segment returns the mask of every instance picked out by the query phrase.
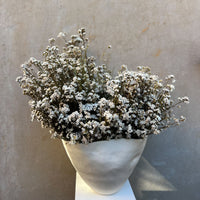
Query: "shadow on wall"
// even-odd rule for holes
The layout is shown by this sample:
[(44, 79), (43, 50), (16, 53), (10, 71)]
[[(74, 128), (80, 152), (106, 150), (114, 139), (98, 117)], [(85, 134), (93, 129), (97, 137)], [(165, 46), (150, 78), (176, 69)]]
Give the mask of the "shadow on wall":
[[(199, 200), (200, 196), (200, 195), (197, 191), (197, 187), (195, 188), (196, 185), (192, 184), (188, 187), (183, 187), (180, 189), (167, 180), (156, 168), (151, 165), (145, 157), (142, 157), (137, 167), (130, 178), (130, 181), (137, 200), (161, 200), (178, 199), (176, 200), (182, 199), (186, 199)], [(161, 166), (165, 163), (160, 163)]]

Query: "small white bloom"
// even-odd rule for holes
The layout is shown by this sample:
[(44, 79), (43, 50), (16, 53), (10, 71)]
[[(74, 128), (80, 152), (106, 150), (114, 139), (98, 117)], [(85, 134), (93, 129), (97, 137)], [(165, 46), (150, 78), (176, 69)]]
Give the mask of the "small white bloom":
[(62, 38), (66, 36), (67, 35), (63, 32), (60, 32), (57, 36), (58, 38)]

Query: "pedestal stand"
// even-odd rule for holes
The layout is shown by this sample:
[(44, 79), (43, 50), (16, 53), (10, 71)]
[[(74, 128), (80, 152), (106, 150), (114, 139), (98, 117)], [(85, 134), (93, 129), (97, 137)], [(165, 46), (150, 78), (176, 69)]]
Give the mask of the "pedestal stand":
[(129, 182), (129, 180), (127, 180), (125, 184), (123, 186), (120, 191), (112, 195), (100, 195), (96, 193), (87, 185), (85, 183), (82, 179), (78, 173), (76, 173), (76, 187), (75, 200), (136, 200), (136, 199), (133, 192)]

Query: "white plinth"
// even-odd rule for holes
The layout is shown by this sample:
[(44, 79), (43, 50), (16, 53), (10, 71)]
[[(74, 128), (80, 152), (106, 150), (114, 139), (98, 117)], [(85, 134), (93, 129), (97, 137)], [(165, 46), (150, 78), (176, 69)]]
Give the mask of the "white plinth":
[(126, 182), (119, 192), (116, 193), (112, 195), (103, 196), (105, 195), (100, 195), (96, 193), (87, 185), (85, 183), (82, 179), (78, 173), (76, 173), (76, 187), (75, 200), (136, 200), (136, 199), (133, 192), (129, 182), (128, 179)]

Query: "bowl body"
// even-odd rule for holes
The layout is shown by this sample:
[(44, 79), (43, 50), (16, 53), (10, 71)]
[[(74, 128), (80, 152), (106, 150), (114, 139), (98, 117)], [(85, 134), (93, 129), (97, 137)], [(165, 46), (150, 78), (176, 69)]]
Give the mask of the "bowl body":
[(68, 144), (70, 143), (63, 140), (62, 141), (65, 149), (72, 164), (76, 170), (85, 182), (88, 185), (96, 192), (105, 195), (116, 193), (123, 185), (132, 173), (138, 162), (144, 149), (147, 139), (115, 139), (117, 140), (102, 141), (86, 144)]

